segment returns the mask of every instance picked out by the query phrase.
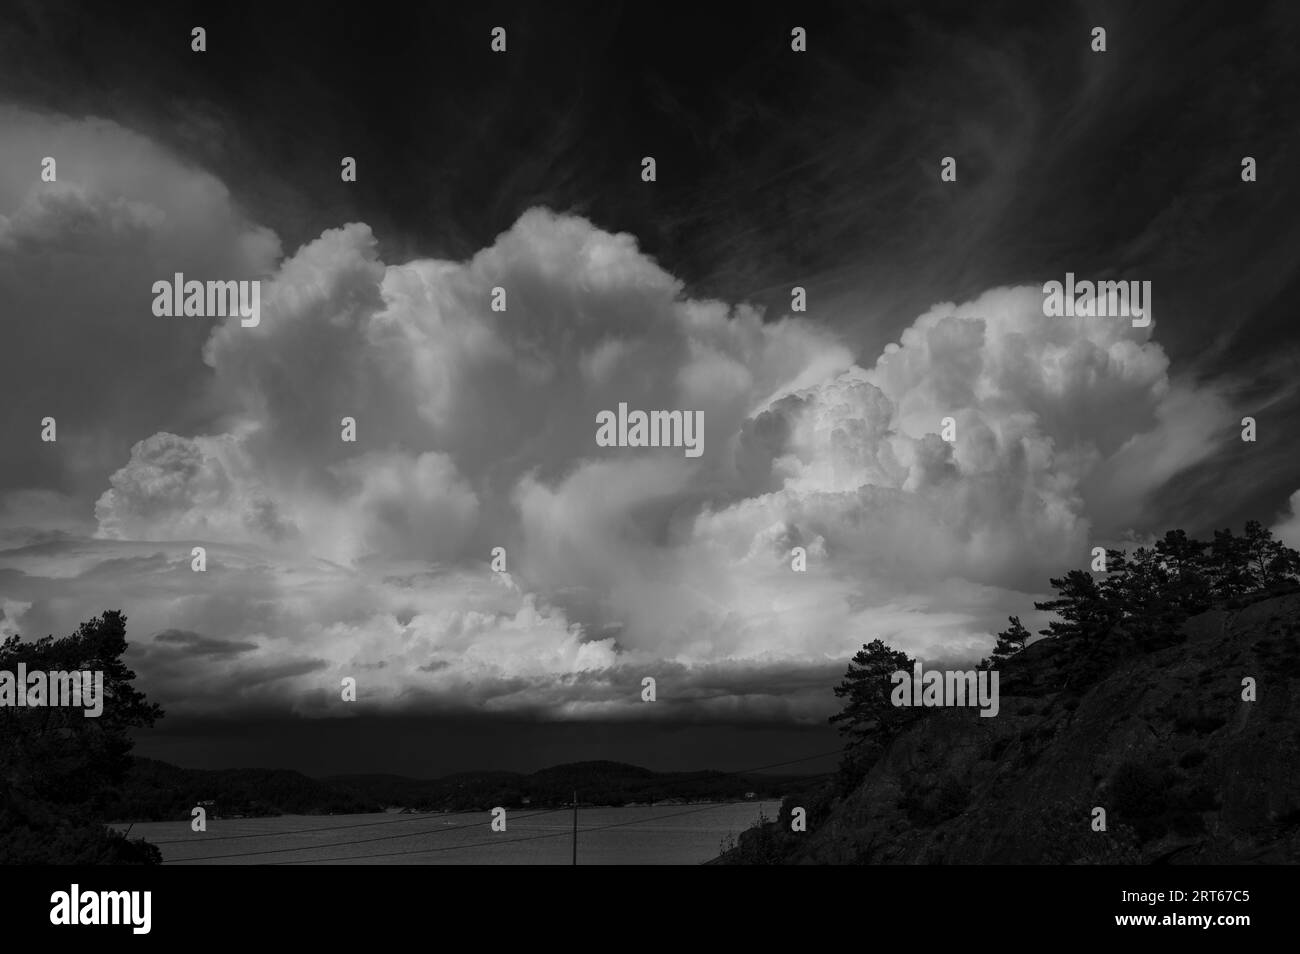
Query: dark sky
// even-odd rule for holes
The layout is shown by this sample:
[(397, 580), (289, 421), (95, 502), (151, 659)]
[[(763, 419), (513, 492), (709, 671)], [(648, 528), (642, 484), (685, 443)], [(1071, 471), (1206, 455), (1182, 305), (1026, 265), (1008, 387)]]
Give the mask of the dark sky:
[[(1158, 386), (1189, 397), (1141, 406), (1119, 402), (1099, 451), (1110, 465), (1079, 479), (1074, 505), (1108, 540), (1181, 526), (1198, 535), (1251, 518), (1280, 522), (1300, 481), (1292, 439), (1299, 357), (1292, 304), (1300, 287), (1300, 56), (1300, 17), (1291, 3), (597, 3), (339, 4), (240, 3), (101, 4), (12, 2), (0, 16), (0, 102), (37, 115), (111, 120), (224, 183), (234, 209), (277, 235), (285, 256), (349, 221), (368, 224), (383, 262), (473, 259), (535, 206), (581, 216), (606, 233), (624, 232), (690, 296), (763, 307), (768, 325), (788, 311), (790, 285), (809, 288), (811, 325), (833, 335), (865, 369), (933, 304), (970, 301), (991, 289), (1078, 276), (1152, 280), (1158, 344), (1169, 365)], [(137, 442), (155, 433), (216, 434), (248, 411), (201, 359), (207, 327), (138, 335), (66, 277), (73, 259), (33, 253), (28, 263), (0, 260), (0, 306), (13, 353), (25, 355), (0, 420), (9, 463), (0, 477), (12, 524), (79, 538), (109, 526), (93, 507)], [(527, 720), (508, 732), (467, 712), (464, 722), (369, 716), (349, 727), (288, 714), (190, 722), (156, 733), (139, 751), (189, 765), (293, 764), (318, 773), (393, 770), (413, 774), (605, 757), (664, 767), (740, 768), (824, 750), (833, 736), (779, 707), (719, 716), (696, 729)], [(594, 634), (619, 631), (634, 614), (610, 578), (538, 569), (570, 558), (560, 550), (532, 561), (537, 591)], [(755, 495), (714, 473), (657, 511), (640, 504), (627, 520), (658, 546), (681, 542), (683, 515)], [(35, 571), (0, 566), (0, 596), (28, 605), (28, 629), (94, 613)], [(524, 435), (489, 469), (470, 450), (448, 450), (481, 500), (513, 484), (531, 460)], [(70, 421), (77, 456), (61, 458), (28, 438), (46, 406)], [(254, 639), (256, 630), (235, 621), (241, 591), (230, 591), (203, 636)], [(1062, 411), (1051, 435), (1059, 452), (1097, 410), (1083, 396)], [(1022, 578), (943, 567), (945, 573), (1025, 593)], [(853, 595), (901, 616), (911, 610), (883, 584)], [(1234, 434), (1242, 413), (1258, 417), (1262, 439), (1246, 453)], [(662, 378), (677, 374), (681, 354), (665, 349), (646, 361)], [(109, 370), (120, 385), (93, 397), (68, 383), (101, 380)], [(1220, 430), (1208, 448), (1185, 432), (1212, 418)], [(117, 539), (188, 540), (154, 526)], [(958, 183), (939, 182), (941, 157), (958, 157)], [(339, 157), (357, 158), (358, 182), (339, 182)], [(427, 731), (440, 755), (429, 762), (411, 754)], [(489, 51), (489, 30), (507, 28), (508, 54)], [(790, 28), (808, 29), (808, 53), (790, 52)], [(641, 156), (657, 158), (658, 182), (639, 181)], [(1158, 474), (1128, 501), (1122, 489), (1146, 470)], [(189, 29), (206, 27), (208, 52), (190, 52)], [(737, 650), (722, 637), (709, 637), (714, 662)], [(1089, 49), (1091, 27), (1107, 28), (1107, 52)], [(93, 270), (107, 286), (119, 266), (103, 257)], [(1242, 183), (1240, 160), (1257, 159), (1258, 182)], [(19, 223), (17, 185), (0, 211)], [(535, 461), (544, 478), (567, 472), (555, 461)], [(259, 410), (288, 398), (268, 385)], [(542, 353), (554, 328), (519, 350)], [(425, 558), (393, 544), (389, 528), (387, 555)], [(169, 625), (160, 609), (142, 640)], [(959, 639), (940, 653), (976, 653)], [(287, 480), (282, 460), (264, 481)], [(278, 361), (310, 360), (300, 349)]]
[[(1178, 317), (1161, 328), (1161, 343), (1177, 367), (1198, 375), (1234, 374), (1242, 394), (1266, 399), (1295, 377), (1297, 354), (1289, 305), (1297, 290), (1300, 135), (1293, 114), (1300, 95), (1298, 20), (1286, 2), (1181, 4), (895, 3), (704, 4), (562, 3), (383, 4), (201, 3), (94, 5), (45, 1), (13, 4), (0, 27), (4, 93), (21, 104), (119, 120), (216, 173), (292, 249), (328, 228), (359, 219), (374, 226), (387, 256), (468, 257), (536, 204), (584, 215), (609, 231), (626, 231), (695, 293), (779, 305), (791, 284), (813, 286), (844, 310), (866, 311), (849, 332), (866, 351), (878, 349), (930, 303), (1063, 273), (1150, 276), (1160, 290), (1160, 310)], [(1278, 466), (1226, 520), (1281, 506), (1293, 488)], [(944, 154), (961, 157), (962, 190), (945, 190), (930, 172)], [(340, 188), (337, 156), (354, 155), (361, 171), (356, 187)], [(656, 189), (638, 188), (639, 158), (650, 153), (659, 161)], [(208, 29), (209, 50), (200, 60), (182, 40), (197, 23)], [(1248, 154), (1260, 163), (1258, 188), (1241, 189), (1239, 161)], [(789, 56), (789, 25), (810, 30), (810, 54)], [(494, 24), (508, 28), (509, 56), (491, 54), (486, 37)], [(1098, 23), (1108, 28), (1108, 51), (1098, 56), (1081, 39)], [(1212, 474), (1191, 473), (1187, 480), (1219, 480), (1232, 461), (1214, 460)], [(1176, 496), (1167, 501), (1177, 520), (1199, 517)]]

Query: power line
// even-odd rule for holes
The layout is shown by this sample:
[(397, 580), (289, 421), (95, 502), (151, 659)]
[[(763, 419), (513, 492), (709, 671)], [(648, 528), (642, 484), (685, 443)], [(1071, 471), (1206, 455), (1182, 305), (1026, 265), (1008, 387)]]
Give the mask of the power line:
[[(352, 829), (427, 820), (421, 816), (444, 813), (420, 812), (397, 818), (357, 824), (330, 826), (317, 826), (286, 831), (256, 832), (234, 835), (221, 835), (198, 839), (184, 838), (150, 842), (156, 845), (207, 843), (219, 841), (261, 837), (272, 835), (278, 836), (323, 831), (340, 831)], [(460, 815), (476, 814), (473, 812), (455, 812), (447, 814)]]
[[(475, 847), (497, 847), (501, 845), (512, 845), (516, 842), (532, 841), (563, 836), (564, 830), (542, 834), (532, 834), (519, 838), (496, 838), (490, 841), (477, 841), (467, 845), (448, 845), (441, 847), (419, 847), (398, 851), (386, 851), (365, 855), (339, 855), (333, 858), (306, 858), (292, 862), (265, 862), (271, 866), (282, 864), (323, 864), (331, 862), (357, 862), (374, 858), (397, 858), (407, 855), (439, 854), (443, 851), (458, 851)], [(670, 819), (682, 815), (693, 815), (718, 808), (718, 803), (714, 802), (709, 804), (647, 819), (635, 819), (628, 821), (618, 821), (605, 825), (596, 825), (592, 828), (577, 828), (577, 834), (606, 831), (611, 828), (623, 828), (661, 819)], [(823, 771), (822, 775), (809, 776), (809, 781), (824, 779), (836, 773)], [(343, 842), (343, 845), (322, 845), (319, 847), (342, 847), (361, 842)], [(313, 849), (298, 849), (306, 852)]]
[[(569, 831), (562, 829), (554, 832), (509, 839), (504, 839), (432, 848), (410, 849), (401, 851), (363, 855), (340, 856), (321, 859), (308, 859), (300, 861), (284, 861), (267, 863), (272, 866), (299, 864), (312, 864), (394, 857), (412, 854), (438, 853), (487, 846), (498, 846), (548, 838), (567, 836)], [(645, 818), (580, 829), (578, 834), (588, 834), (650, 821), (675, 817), (713, 810), (719, 807), (716, 802), (708, 805), (652, 818)]]
[[(340, 856), (322, 859), (308, 859), (297, 861), (268, 862), (268, 866), (323, 863), (344, 860), (356, 860), (392, 857), (409, 854), (423, 854), (493, 845), (510, 844), (546, 838), (551, 838), (569, 834), (566, 829), (560, 831), (523, 837), (433, 848), (411, 849), (393, 852), (364, 855)], [(324, 846), (328, 847), (342, 847), (340, 846)]]
[[(364, 844), (399, 838), (405, 838), (479, 827), (481, 822), (471, 825), (445, 826), (441, 828), (424, 831), (406, 832), (372, 838), (313, 846), (299, 846), (217, 855), (202, 856), (195, 858), (176, 859), (167, 863), (190, 862), (249, 857), (287, 852), (315, 850), (321, 848), (343, 847), (356, 844)], [(564, 807), (528, 813), (518, 817), (531, 817), (565, 811)], [(334, 830), (327, 827), (318, 830)]]
[[(395, 835), (312, 846), (299, 846), (250, 852), (239, 852), (223, 855), (178, 859), (168, 863), (189, 863), (234, 858), (245, 858), (278, 853), (348, 847), (397, 838), (444, 833), (478, 826), (472, 825), (447, 826), (422, 832), (406, 832)], [(495, 839), (491, 841), (434, 848), (426, 848), (359, 856), (352, 855), (326, 859), (306, 859), (301, 861), (271, 862), (267, 864), (301, 864), (343, 860), (357, 860), (436, 852), (486, 846), (492, 846), (559, 836), (560, 832), (507, 840)], [(729, 773), (715, 773), (724, 777), (745, 775), (766, 769), (815, 760), (839, 754), (841, 749)], [(593, 832), (642, 823), (646, 818), (580, 830)], [(523, 814), (515, 817), (520, 818), (535, 817), (564, 811), (565, 807)], [(717, 808), (716, 802), (703, 807), (663, 816), (668, 818)], [(835, 774), (830, 772), (809, 776), (805, 781), (815, 781)], [(339, 830), (326, 828), (309, 830)], [(347, 827), (366, 827), (360, 825)]]
[[(339, 831), (407, 822), (416, 819), (400, 818), (352, 825), (320, 826), (292, 830), (285, 832), (265, 832), (218, 836), (200, 839), (187, 838), (153, 842), (158, 845), (197, 843), (206, 844), (211, 842), (249, 838), (329, 831)], [(469, 825), (447, 826), (422, 832), (416, 831), (377, 838), (306, 847), (268, 849), (263, 851), (179, 859), (164, 863), (203, 861), (239, 857), (249, 857), (265, 854), (362, 844), (402, 837), (454, 831), (460, 829), (476, 827), (480, 822)], [(723, 778), (746, 775), (772, 768), (805, 762), (841, 754), (841, 749), (805, 757), (731, 772), (717, 772), (685, 773), (695, 774), (702, 778)], [(681, 784), (682, 779), (651, 782), (646, 788)], [(565, 810), (559, 808), (539, 811), (517, 816), (521, 818), (547, 814)], [(637, 794), (645, 794), (644, 788)]]

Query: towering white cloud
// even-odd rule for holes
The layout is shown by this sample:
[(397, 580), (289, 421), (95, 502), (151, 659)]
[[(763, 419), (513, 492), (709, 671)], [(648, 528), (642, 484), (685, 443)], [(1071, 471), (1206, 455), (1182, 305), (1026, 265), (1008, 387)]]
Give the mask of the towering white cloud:
[[(977, 658), (1007, 613), (1022, 613), (1049, 572), (1081, 564), (1097, 541), (1123, 532), (1147, 495), (1211, 451), (1227, 405), (1213, 390), (1175, 381), (1153, 333), (1122, 320), (1045, 318), (1039, 288), (995, 288), (969, 302), (936, 304), (873, 360), (860, 360), (820, 323), (692, 297), (627, 235), (608, 233), (583, 218), (534, 208), (469, 261), (385, 262), (372, 230), (360, 222), (329, 230), (265, 273), (261, 324), (215, 323), (202, 348), (206, 428), (132, 435), (129, 458), (108, 470), (94, 510), (98, 540), (30, 540), (0, 553), (0, 591), (30, 625), (58, 630), (120, 601), (145, 639), (137, 666), (184, 710), (227, 711), (232, 705), (330, 715), (342, 676), (358, 677), (366, 704), (390, 709), (464, 707), (578, 718), (638, 713), (640, 677), (664, 674), (661, 713), (820, 719), (832, 703), (824, 676), (874, 636), (930, 658)], [(63, 193), (25, 197), (0, 225), (0, 258), (39, 243), (101, 242), (178, 227), (146, 184), (95, 178)], [(704, 456), (693, 460), (674, 450), (597, 447), (596, 413), (619, 406), (704, 412)], [(222, 255), (239, 257), (274, 238), (233, 225)], [(189, 571), (189, 546), (210, 546), (208, 573)], [(506, 548), (509, 575), (493, 574), (487, 561), (494, 546)], [(806, 549), (807, 572), (791, 569), (792, 548)], [(356, 442), (342, 440), (342, 419), (356, 420)], [(495, 288), (505, 289), (506, 310), (491, 309)], [(945, 417), (956, 425), (953, 442), (940, 437)], [(219, 196), (209, 184), (181, 197)]]

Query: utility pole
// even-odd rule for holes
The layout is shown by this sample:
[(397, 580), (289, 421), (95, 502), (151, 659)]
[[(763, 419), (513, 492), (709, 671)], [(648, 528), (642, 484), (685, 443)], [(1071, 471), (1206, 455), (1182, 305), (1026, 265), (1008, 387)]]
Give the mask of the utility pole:
[(578, 820), (578, 807), (576, 790), (574, 790), (573, 797), (573, 835), (572, 864), (576, 866), (577, 862), (577, 842)]

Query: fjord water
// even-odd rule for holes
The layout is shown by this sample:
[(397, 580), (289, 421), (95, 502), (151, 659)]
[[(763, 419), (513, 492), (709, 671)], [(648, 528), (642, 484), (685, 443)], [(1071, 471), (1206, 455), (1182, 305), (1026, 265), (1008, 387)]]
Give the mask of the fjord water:
[[(145, 822), (130, 826), (130, 838), (142, 837), (158, 845), (168, 864), (572, 864), (572, 811), (521, 808), (507, 812), (507, 831), (492, 832), (490, 813), (373, 814), (322, 816), (288, 815), (267, 818), (209, 819), (206, 832), (191, 832), (189, 821)], [(578, 864), (699, 864), (719, 855), (720, 843), (737, 837), (763, 813), (774, 819), (780, 806), (777, 801), (736, 803), (580, 808), (578, 818)]]

